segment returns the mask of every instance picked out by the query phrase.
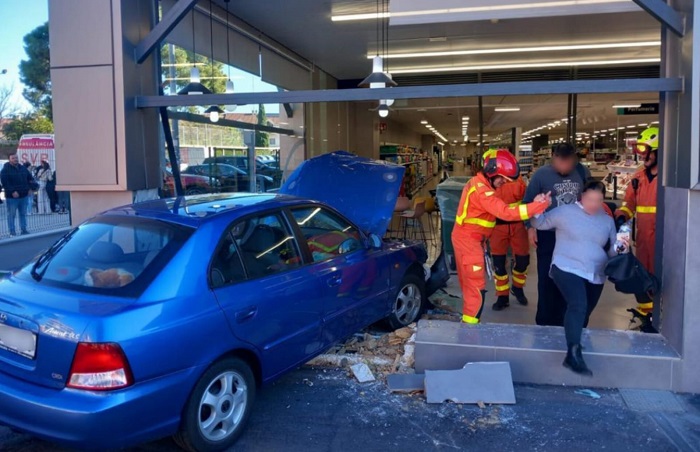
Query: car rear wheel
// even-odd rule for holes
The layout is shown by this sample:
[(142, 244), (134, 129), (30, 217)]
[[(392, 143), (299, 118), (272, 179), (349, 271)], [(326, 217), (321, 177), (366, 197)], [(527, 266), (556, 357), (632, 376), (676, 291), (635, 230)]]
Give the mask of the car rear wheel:
[(419, 277), (414, 274), (406, 274), (403, 279), (393, 302), (392, 312), (386, 320), (389, 326), (393, 329), (398, 329), (406, 326), (418, 320), (420, 316), (424, 311), (426, 306), (425, 287), (424, 281)]
[(204, 188), (194, 186), (196, 187), (190, 187), (186, 188), (185, 193), (187, 195), (197, 195), (206, 194), (206, 190)]
[(253, 405), (256, 389), (255, 379), (249, 366), (242, 360), (235, 358), (227, 358), (215, 364), (205, 372), (196, 385), (185, 408), (180, 430), (174, 437), (178, 445), (188, 451), (221, 451), (230, 448), (242, 433)]

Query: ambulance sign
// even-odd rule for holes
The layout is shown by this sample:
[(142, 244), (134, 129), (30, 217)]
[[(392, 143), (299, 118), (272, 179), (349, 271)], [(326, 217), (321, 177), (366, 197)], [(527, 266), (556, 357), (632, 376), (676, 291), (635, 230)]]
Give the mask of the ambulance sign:
[(44, 160), (48, 161), (52, 169), (55, 169), (55, 161), (54, 138), (53, 134), (24, 134), (21, 138), (18, 144), (17, 152), (20, 163), (29, 162), (33, 166), (37, 166)]

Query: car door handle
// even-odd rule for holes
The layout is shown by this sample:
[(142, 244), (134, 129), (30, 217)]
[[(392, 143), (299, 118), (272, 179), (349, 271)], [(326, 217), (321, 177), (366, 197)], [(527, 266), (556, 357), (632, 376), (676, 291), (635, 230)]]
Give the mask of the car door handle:
[(242, 323), (253, 318), (256, 314), (257, 312), (257, 308), (256, 306), (253, 306), (246, 308), (243, 310), (236, 312), (235, 316), (237, 323)]
[(335, 276), (331, 276), (327, 281), (328, 286), (331, 287), (335, 287), (339, 286), (342, 282), (342, 278), (339, 274)]

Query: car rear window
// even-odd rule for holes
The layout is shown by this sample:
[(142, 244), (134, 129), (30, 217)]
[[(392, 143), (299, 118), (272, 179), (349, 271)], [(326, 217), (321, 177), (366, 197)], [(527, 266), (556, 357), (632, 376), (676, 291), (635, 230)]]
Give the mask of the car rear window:
[(193, 229), (157, 220), (123, 216), (112, 216), (104, 215), (81, 225), (65, 236), (44, 254), (20, 271), (23, 278), (31, 278), (45, 284), (56, 285), (76, 290), (125, 296), (138, 296), (188, 238)]

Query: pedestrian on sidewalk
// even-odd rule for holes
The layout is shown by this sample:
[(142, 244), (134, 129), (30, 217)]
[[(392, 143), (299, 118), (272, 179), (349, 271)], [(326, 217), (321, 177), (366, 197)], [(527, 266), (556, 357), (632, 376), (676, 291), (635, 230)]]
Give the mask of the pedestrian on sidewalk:
[(58, 213), (59, 209), (58, 204), (58, 195), (56, 189), (56, 172), (52, 170), (51, 178), (46, 185), (46, 191), (49, 198), (50, 208), (51, 212)]
[(34, 212), (34, 192), (38, 189), (38, 185), (34, 179), (35, 171), (30, 162), (28, 160), (22, 164), (27, 170), (30, 175), (31, 179), (30, 184), (30, 190), (27, 197), (25, 199), (25, 207), (27, 215), (32, 215)]
[[(598, 302), (603, 290), (605, 279), (605, 267), (610, 257), (615, 256), (616, 227), (614, 221), (604, 210), (604, 201), (605, 187), (601, 182), (591, 181), (584, 186), (581, 201), (552, 210), (531, 220), (531, 225), (539, 230), (548, 231), (553, 230), (556, 235), (556, 243), (550, 268), (547, 272), (563, 295), (566, 306), (564, 318), (564, 325), (568, 352), (562, 365), (577, 373), (585, 375), (592, 375), (582, 356), (581, 342), (582, 330), (587, 327), (590, 316)], [(625, 241), (624, 245), (628, 249), (629, 243)]]
[(36, 180), (39, 186), (38, 193), (37, 192), (38, 198), (37, 205), (39, 214), (47, 214), (52, 212), (50, 205), (50, 201), (47, 189), (47, 184), (53, 180), (53, 176), (50, 165), (47, 161), (43, 160), (36, 170)]
[(26, 211), (27, 213), (26, 202), (30, 192), (30, 183), (34, 180), (25, 166), (19, 164), (18, 156), (16, 154), (9, 156), (9, 161), (5, 164), (0, 172), (0, 180), (5, 190), (7, 207), (7, 218), (10, 234), (15, 237), (16, 234), (15, 216), (19, 216), (20, 230), (22, 234), (28, 234), (27, 228)]
[[(533, 175), (528, 185), (523, 202), (528, 203), (533, 201), (538, 194), (552, 192), (552, 204), (549, 210), (555, 209), (561, 206), (574, 204), (579, 200), (586, 178), (585, 168), (577, 160), (575, 149), (570, 143), (561, 143), (553, 148), (551, 164), (539, 168)], [(543, 230), (534, 230), (526, 220), (530, 245), (536, 248), (537, 258), (538, 284), (538, 303), (536, 317), (536, 325), (563, 326), (566, 307), (563, 296), (549, 274), (556, 242), (556, 236), (553, 231)]]

